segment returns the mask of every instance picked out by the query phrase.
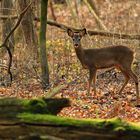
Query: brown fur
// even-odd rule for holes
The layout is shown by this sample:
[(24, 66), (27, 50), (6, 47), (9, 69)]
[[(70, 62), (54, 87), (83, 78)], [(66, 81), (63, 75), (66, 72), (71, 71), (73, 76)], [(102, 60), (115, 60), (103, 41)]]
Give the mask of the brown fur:
[(94, 94), (96, 94), (96, 88), (95, 84), (96, 78), (96, 73), (97, 69), (99, 69), (113, 67), (119, 68), (123, 74), (125, 78), (125, 81), (119, 92), (120, 93), (121, 93), (127, 84), (130, 78), (131, 78), (134, 80), (136, 87), (137, 99), (137, 103), (138, 105), (139, 96), (138, 79), (136, 75), (133, 72), (131, 68), (132, 63), (134, 58), (134, 53), (132, 50), (125, 46), (120, 45), (96, 49), (83, 49), (80, 41), (82, 37), (86, 34), (86, 29), (84, 29), (80, 31), (75, 33), (70, 29), (68, 29), (67, 33), (73, 40), (74, 46), (77, 56), (81, 63), (83, 67), (88, 69), (89, 71), (89, 83), (88, 94), (90, 93), (90, 89), (92, 81), (93, 79), (94, 89)]

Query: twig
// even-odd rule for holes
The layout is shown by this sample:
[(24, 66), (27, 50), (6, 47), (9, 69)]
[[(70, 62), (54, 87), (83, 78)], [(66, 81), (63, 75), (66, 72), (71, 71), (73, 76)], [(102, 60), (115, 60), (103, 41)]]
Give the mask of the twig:
[(4, 20), (11, 19), (17, 19), (19, 17), (16, 15), (0, 15), (0, 19)]

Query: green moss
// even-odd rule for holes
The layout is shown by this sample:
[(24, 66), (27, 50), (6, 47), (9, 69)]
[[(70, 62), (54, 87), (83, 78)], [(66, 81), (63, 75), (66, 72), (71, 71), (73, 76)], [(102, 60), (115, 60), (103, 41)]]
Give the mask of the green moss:
[(63, 99), (50, 99), (40, 98), (29, 100), (26, 99), (24, 100), (12, 98), (8, 98), (6, 99), (1, 99), (0, 101), (1, 109), (0, 113), (2, 117), (3, 114), (9, 114), (13, 116), (17, 116), (20, 119), (26, 122), (35, 122), (46, 123), (50, 123), (58, 125), (71, 126), (90, 127), (98, 129), (104, 129), (110, 131), (121, 132), (127, 131), (129, 132), (133, 132), (137, 131), (140, 132), (140, 123), (132, 123), (124, 121), (119, 118), (105, 119), (92, 119), (94, 120), (88, 119), (75, 119), (59, 117), (48, 115), (46, 114), (57, 114), (63, 107), (68, 105), (69, 104), (69, 100)]
[(123, 127), (117, 127), (113, 130), (117, 132), (122, 132), (127, 130)]
[[(104, 124), (106, 128), (112, 128), (122, 126), (123, 123), (124, 127), (126, 125), (125, 121), (124, 121), (119, 118), (115, 117), (116, 118), (106, 119), (108, 120), (104, 122), (106, 123)], [(113, 122), (113, 123), (112, 124), (112, 122)]]
[(24, 104), (25, 110), (25, 111), (33, 113), (45, 113), (49, 114), (49, 112), (47, 108), (47, 103), (42, 99), (33, 99), (28, 102), (27, 101), (23, 103), (26, 103)]
[(0, 106), (1, 106), (0, 110), (0, 114), (12, 114), (10, 113), (15, 114), (17, 114), (23, 112), (34, 113), (47, 114), (51, 114), (55, 115), (61, 111), (64, 107), (70, 106), (70, 101), (67, 99), (63, 98), (57, 99), (53, 98), (53, 99), (51, 98), (47, 99), (40, 97), (42, 98), (30, 99), (32, 100), (25, 99), (9, 98), (0, 99)]
[(40, 122), (44, 123), (44, 122), (48, 123), (52, 123), (53, 124), (66, 126), (69, 125), (67, 126), (71, 125), (70, 126), (76, 125), (74, 126), (88, 126), (88, 127), (96, 125), (96, 126), (100, 123), (102, 123), (102, 120), (96, 120), (95, 122), (90, 120), (86, 120), (80, 119), (82, 120), (78, 119), (80, 120), (75, 119), (67, 118), (56, 116), (51, 115), (39, 114), (33, 115), (35, 114), (26, 113), (22, 113), (18, 115), (18, 119), (19, 117), (22, 121), (33, 122)]
[(23, 121), (28, 122), (38, 122), (42, 123), (58, 125), (65, 126), (72, 126), (83, 127), (99, 129), (105, 129), (107, 131), (113, 131), (117, 132), (117, 131), (121, 132), (128, 131), (139, 131), (140, 133), (140, 125), (135, 124), (135, 125), (128, 122), (128, 123), (118, 118), (108, 119), (77, 119), (67, 118), (56, 116), (40, 114), (35, 114), (37, 115), (26, 113), (21, 113), (23, 114), (19, 114), (18, 117), (19, 118)]
[(139, 132), (140, 130), (140, 122), (138, 123), (129, 122), (129, 125), (127, 127), (131, 130), (136, 130), (136, 128)]
[(70, 105), (70, 101), (69, 100), (64, 98), (58, 99), (52, 98), (54, 99), (37, 98), (38, 99), (27, 100), (23, 100), (21, 104), (23, 105), (25, 110), (24, 112), (36, 113), (45, 114), (51, 114), (55, 115), (60, 112), (60, 111), (62, 108)]

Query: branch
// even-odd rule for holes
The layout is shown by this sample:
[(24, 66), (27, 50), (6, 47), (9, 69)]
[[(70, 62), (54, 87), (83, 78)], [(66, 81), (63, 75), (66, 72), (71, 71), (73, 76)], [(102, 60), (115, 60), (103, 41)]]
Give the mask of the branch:
[(10, 78), (11, 84), (12, 82), (12, 74), (11, 70), (12, 62), (12, 54), (10, 49), (5, 43), (5, 48), (6, 48), (9, 55), (9, 62), (7, 70), (8, 74), (9, 72)]
[(18, 15), (0, 15), (0, 19), (4, 20), (11, 19), (17, 19), (18, 17)]
[(10, 32), (9, 33), (5, 39), (2, 45), (0, 46), (4, 46), (7, 42), (9, 38), (19, 25), (23, 17), (32, 3), (32, 2), (20, 13), (19, 18), (17, 22)]
[[(87, 30), (88, 34), (92, 36), (92, 35), (96, 35), (110, 37), (125, 39), (136, 40), (140, 40), (140, 34), (127, 34), (121, 33), (123, 34), (114, 32), (101, 31)], [(48, 24), (51, 26), (53, 26), (61, 29), (65, 31), (69, 28), (75, 31), (82, 30), (80, 29), (79, 29), (69, 26), (63, 24), (50, 20), (48, 20), (47, 23)], [(40, 22), (40, 19), (37, 17), (35, 17), (34, 20)], [(12, 18), (12, 16), (10, 17), (7, 16), (7, 17), (4, 18)], [(16, 18), (16, 16), (13, 16), (13, 18)], [(2, 18), (1, 15), (0, 18)]]
[(67, 85), (58, 85), (57, 87), (53, 88), (53, 90), (48, 93), (45, 97), (46, 98), (51, 98), (55, 96), (56, 94), (61, 93), (59, 92), (67, 87)]
[(90, 11), (94, 17), (96, 21), (96, 22), (102, 29), (107, 31), (107, 28), (106, 27), (96, 13), (93, 8), (93, 4), (91, 0), (84, 0), (84, 2), (87, 6)]
[(97, 31), (88, 30), (88, 32), (87, 30), (88, 34), (92, 36), (93, 35), (97, 35), (109, 37), (113, 37), (117, 38), (126, 39), (135, 40), (133, 39), (140, 40), (140, 34), (127, 34), (121, 33), (123, 34), (119, 33), (111, 32)]
[[(90, 36), (95, 35), (104, 36), (108, 37), (112, 37), (124, 39), (128, 39), (132, 40), (137, 39), (135, 40), (140, 40), (140, 34), (127, 34), (121, 33), (123, 34), (111, 32), (101, 31), (99, 31), (87, 30), (87, 32)], [(65, 30), (65, 31), (69, 28), (75, 31), (78, 31), (82, 29), (78, 29), (70, 26), (67, 26), (63, 24), (59, 23), (49, 20), (48, 19), (47, 24), (48, 24), (52, 26), (58, 27), (59, 28)], [(34, 19), (39, 21), (39, 19), (37, 18)]]
[(20, 14), (19, 18), (17, 22), (13, 28), (11, 30), (4, 40), (2, 44), (1, 46), (0, 44), (0, 48), (5, 47), (8, 53), (9, 57), (9, 62), (7, 72), (9, 73), (11, 82), (12, 84), (12, 74), (11, 70), (12, 62), (12, 54), (10, 48), (6, 45), (8, 40), (13, 33), (19, 25), (23, 17), (32, 3), (32, 1)]

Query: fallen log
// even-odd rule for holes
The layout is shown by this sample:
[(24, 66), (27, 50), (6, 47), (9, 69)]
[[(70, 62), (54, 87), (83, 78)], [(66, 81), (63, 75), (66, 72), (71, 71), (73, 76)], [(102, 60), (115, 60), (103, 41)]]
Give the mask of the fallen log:
[[(43, 98), (27, 100), (28, 99), (21, 99), (9, 98), (7, 99), (0, 99), (0, 139), (29, 140), (27, 139), (50, 140), (84, 140), (86, 139), (91, 140), (95, 139), (102, 140), (138, 140), (140, 137), (140, 125), (124, 121), (119, 118), (105, 119), (94, 119), (90, 120), (82, 119), (76, 119), (61, 117), (60, 116), (48, 115), (49, 114), (56, 114), (64, 107), (69, 106), (69, 99), (47, 99)], [(57, 109), (59, 111), (53, 111)]]
[(10, 117), (15, 117), (17, 114), (26, 112), (36, 114), (40, 113), (43, 114), (51, 114), (55, 115), (59, 113), (60, 112), (62, 108), (70, 106), (70, 101), (68, 99), (64, 98), (37, 98), (29, 100), (28, 99), (24, 99), (8, 98), (3, 98), (5, 99), (0, 99), (0, 119)]

